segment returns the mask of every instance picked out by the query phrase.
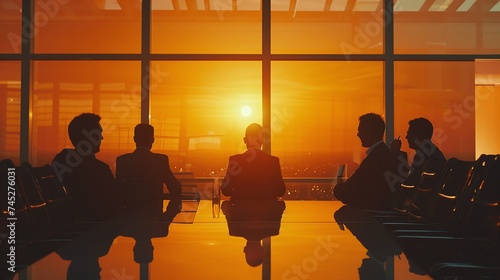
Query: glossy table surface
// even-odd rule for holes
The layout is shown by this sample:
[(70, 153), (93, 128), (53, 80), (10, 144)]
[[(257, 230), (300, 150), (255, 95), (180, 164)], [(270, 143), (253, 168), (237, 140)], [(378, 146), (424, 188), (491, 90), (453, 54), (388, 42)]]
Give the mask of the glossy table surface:
[[(151, 222), (146, 218), (137, 217), (105, 226), (103, 230), (88, 233), (30, 266), (24, 274), (15, 278), (25, 279), (67, 279), (68, 269), (70, 275), (84, 275), (99, 266), (101, 279), (129, 280), (148, 279), (268, 279), (381, 279), (374, 278), (377, 274), (384, 279), (431, 279), (421, 273), (419, 268), (408, 261), (393, 239), (378, 222), (360, 219), (358, 213), (352, 213), (338, 201), (284, 201), (274, 204), (259, 203), (238, 205), (228, 201), (223, 201), (218, 218), (213, 216), (220, 210), (210, 200), (182, 201), (182, 211), (170, 216), (166, 214)], [(248, 264), (259, 260), (263, 262), (252, 267)], [(169, 201), (164, 201), (166, 210)], [(251, 260), (247, 264), (246, 257)]]

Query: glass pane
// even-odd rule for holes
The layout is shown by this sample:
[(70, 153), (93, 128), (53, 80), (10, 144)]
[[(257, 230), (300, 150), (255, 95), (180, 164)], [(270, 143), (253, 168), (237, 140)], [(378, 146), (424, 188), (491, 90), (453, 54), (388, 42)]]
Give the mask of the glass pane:
[(474, 0), (450, 1), (426, 0), (398, 0), (395, 5), (394, 22), (395, 53), (434, 54), (469, 54), (498, 53), (500, 49), (500, 4), (495, 1), (478, 1)]
[(20, 164), (20, 109), (21, 105), (20, 98), (20, 78), (21, 74), (20, 69), (20, 62), (16, 61), (0, 61), (0, 135), (3, 135), (0, 138), (0, 159), (11, 158), (16, 164)]
[(500, 139), (500, 126), (496, 125), (496, 120), (500, 120), (500, 112), (499, 108), (500, 100), (500, 60), (477, 60), (475, 63), (475, 98), (476, 126), (476, 157), (482, 154), (500, 154), (500, 142), (497, 140)]
[(155, 128), (155, 142), (152, 149), (158, 152), (168, 154), (170, 158), (171, 168), (176, 171), (193, 171), (196, 177), (219, 176), (224, 177), (230, 155), (246, 151), (243, 141), (244, 133), (247, 125), (253, 122), (261, 122), (261, 62), (153, 62), (152, 67), (158, 74), (156, 79), (152, 77), (151, 86), (152, 91), (151, 104), (151, 123)]
[(119, 1), (113, 0), (77, 1), (59, 0), (57, 1), (35, 1), (35, 52), (40, 53), (138, 53), (141, 49), (141, 6), (140, 1)]
[(409, 121), (416, 118), (423, 117), (427, 119), (433, 124), (434, 132), (432, 140), (439, 148), (447, 158), (454, 157), (465, 160), (475, 160), (475, 121), (476, 117), (474, 91), (474, 62), (395, 62), (395, 136), (401, 136), (402, 142), (402, 150), (407, 151), (410, 161), (416, 153), (408, 147), (408, 143), (405, 139)]
[(324, 54), (328, 53), (343, 54), (380, 54), (383, 50), (382, 46), (384, 26), (382, 11), (382, 1), (378, 0), (351, 1), (345, 0), (335, 1), (317, 0), (310, 0), (306, 1), (271, 1), (271, 33), (272, 53), (283, 53), (287, 54), (298, 53)]
[(21, 0), (4, 0), (0, 5), (0, 38), (2, 38), (2, 44), (0, 44), (0, 53), (21, 53), (22, 35), (22, 21)]
[[(271, 145), (272, 153), (280, 158), (284, 177), (335, 177), (337, 170), (341, 164), (346, 164), (348, 175), (352, 174), (366, 155), (357, 136), (358, 118), (369, 111), (384, 115), (383, 66), (382, 62), (273, 62), (272, 67), (272, 78)], [(321, 198), (314, 196), (319, 194), (311, 193), (306, 199)], [(292, 191), (295, 186), (287, 185), (288, 190)]]
[(50, 163), (55, 155), (65, 148), (73, 148), (66, 131), (69, 123), (75, 116), (85, 112), (90, 112), (100, 115), (104, 138), (101, 145), (101, 151), (97, 154), (97, 158), (107, 163), (114, 169), (115, 160), (118, 155), (135, 150), (133, 138), (133, 127), (140, 122), (140, 101), (141, 97), (140, 62), (100, 61), (39, 61), (34, 63), (34, 81), (32, 119), (32, 133), (30, 137), (32, 152), (30, 162), (35, 165)]
[(262, 31), (260, 1), (254, 0), (237, 1), (229, 0), (185, 1), (163, 1), (157, 0), (152, 2), (152, 53), (179, 53), (183, 54), (190, 53), (215, 53), (219, 54), (246, 53), (260, 53), (262, 44), (261, 37)]

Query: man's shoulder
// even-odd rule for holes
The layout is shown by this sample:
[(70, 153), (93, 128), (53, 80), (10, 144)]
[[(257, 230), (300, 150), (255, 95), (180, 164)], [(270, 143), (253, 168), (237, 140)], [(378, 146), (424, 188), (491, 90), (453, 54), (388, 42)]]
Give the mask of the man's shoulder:
[(393, 157), (393, 154), (387, 145), (384, 144), (386, 143), (381, 142), (381, 143), (374, 147), (370, 155), (373, 154), (379, 156), (389, 156)]
[(122, 160), (126, 160), (128, 158), (133, 157), (133, 153), (127, 153), (125, 154), (119, 155), (116, 159), (117, 161)]
[(436, 146), (435, 145), (435, 149), (431, 156), (431, 158), (433, 161), (440, 162), (446, 162), (446, 158), (441, 150)]
[(110, 166), (105, 162), (98, 159), (94, 157), (93, 160), (94, 160), (96, 165), (101, 168), (110, 169)]
[(155, 157), (153, 158), (164, 160), (169, 158), (168, 155), (159, 153), (155, 153), (151, 152), (151, 157)]

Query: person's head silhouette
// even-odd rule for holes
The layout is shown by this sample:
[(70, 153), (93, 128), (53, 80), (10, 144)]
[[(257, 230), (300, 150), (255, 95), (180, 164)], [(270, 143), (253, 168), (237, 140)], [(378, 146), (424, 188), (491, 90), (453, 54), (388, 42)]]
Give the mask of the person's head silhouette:
[(258, 241), (247, 240), (246, 246), (244, 248), (245, 257), (246, 261), (249, 266), (256, 267), (262, 264), (263, 263), (264, 255), (264, 248), (262, 245), (260, 240)]
[(382, 140), (384, 134), (385, 128), (385, 123), (381, 116), (377, 114), (373, 113), (368, 113), (359, 117), (359, 123), (357, 136), (360, 138), (363, 147), (369, 147), (377, 142)]
[(92, 113), (82, 113), (74, 118), (68, 125), (68, 134), (72, 144), (79, 151), (81, 155), (90, 154), (94, 154), (100, 151), (100, 146), (103, 139), (102, 132), (103, 130), (99, 122), (102, 118), (100, 116)]
[(245, 145), (246, 144), (247, 149), (254, 148), (259, 148), (259, 150), (264, 142), (264, 130), (262, 126), (256, 123), (251, 123), (246, 129), (244, 140)]
[(134, 140), (136, 144), (137, 147), (145, 147), (149, 149), (151, 149), (152, 145), (154, 142), (154, 127), (148, 124), (139, 124), (135, 127), (134, 132)]
[(424, 118), (417, 118), (409, 121), (409, 127), (407, 133), (406, 138), (411, 149), (417, 149), (419, 146), (417, 142), (429, 141), (432, 137), (433, 133), (433, 127), (432, 123), (428, 120)]

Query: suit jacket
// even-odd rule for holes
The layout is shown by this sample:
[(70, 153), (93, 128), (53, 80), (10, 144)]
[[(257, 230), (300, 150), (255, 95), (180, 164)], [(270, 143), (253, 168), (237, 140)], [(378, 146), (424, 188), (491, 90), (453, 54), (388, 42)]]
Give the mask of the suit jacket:
[(339, 200), (346, 204), (365, 209), (388, 209), (392, 208), (392, 191), (387, 177), (389, 173), (397, 174), (398, 163), (393, 154), (384, 143), (378, 143), (362, 162), (358, 168), (351, 177), (347, 179), (344, 183), (337, 184), (334, 190), (334, 196)]
[(230, 157), (227, 172), (221, 186), (222, 193), (227, 196), (231, 196), (231, 199), (275, 199), (284, 195), (286, 189), (285, 184), (282, 178), (281, 169), (279, 159), (266, 153), (259, 149), (248, 149), (245, 153), (234, 155)]
[(109, 165), (99, 160), (93, 155), (80, 156), (75, 149), (65, 149), (56, 155), (52, 162), (52, 167), (59, 178), (66, 187), (76, 212), (77, 219), (82, 220), (101, 220), (109, 218), (120, 211), (121, 203), (117, 191), (117, 183), (111, 171)]
[(405, 179), (404, 184), (409, 185), (413, 185), (417, 184), (421, 176), (424, 171), (431, 172), (436, 172), (440, 171), (441, 164), (445, 164), (447, 160), (443, 154), (438, 147), (431, 143), (426, 146), (427, 150), (418, 149), (414, 158), (410, 169), (409, 176)]
[(133, 153), (125, 154), (116, 158), (116, 177), (119, 182), (121, 182), (123, 178), (130, 177), (142, 177), (155, 178), (166, 184), (171, 195), (176, 196), (180, 195), (182, 190), (180, 182), (176, 179), (171, 170), (169, 164), (169, 159), (167, 155), (154, 153), (146, 148), (137, 148)]

